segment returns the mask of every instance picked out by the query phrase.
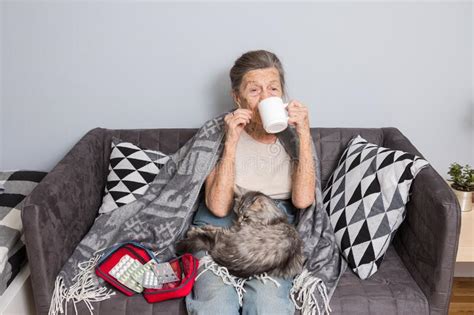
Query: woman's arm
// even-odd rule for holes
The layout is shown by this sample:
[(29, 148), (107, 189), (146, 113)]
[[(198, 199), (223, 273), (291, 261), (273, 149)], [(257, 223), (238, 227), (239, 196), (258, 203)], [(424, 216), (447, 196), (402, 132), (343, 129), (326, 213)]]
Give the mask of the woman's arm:
[(315, 189), (316, 179), (311, 147), (311, 142), (312, 140), (309, 132), (306, 134), (301, 134), (299, 138), (300, 142), (299, 147), (299, 159), (296, 163), (293, 173), (292, 180), (292, 202), (295, 207), (301, 209), (309, 207), (315, 200)]
[(244, 128), (250, 121), (252, 114), (251, 110), (240, 108), (225, 116), (225, 140), (223, 152), (221, 158), (209, 175), (206, 180), (205, 187), (205, 203), (209, 210), (215, 215), (219, 217), (223, 217), (227, 215), (232, 207), (234, 196), (235, 166), (235, 159), (237, 144), (241, 133)]
[(234, 191), (235, 163), (235, 153), (236, 149), (234, 145), (226, 143), (223, 152), (222, 157), (206, 179), (205, 188), (205, 199), (206, 205), (211, 212), (218, 217), (225, 217), (229, 212), (233, 203)]
[(293, 167), (292, 180), (292, 202), (295, 207), (301, 209), (309, 207), (315, 200), (315, 186), (316, 182), (315, 167), (313, 160), (311, 142), (312, 140), (310, 131), (308, 110), (305, 105), (297, 101), (293, 100), (288, 104), (289, 124), (294, 125), (299, 139), (299, 158)]

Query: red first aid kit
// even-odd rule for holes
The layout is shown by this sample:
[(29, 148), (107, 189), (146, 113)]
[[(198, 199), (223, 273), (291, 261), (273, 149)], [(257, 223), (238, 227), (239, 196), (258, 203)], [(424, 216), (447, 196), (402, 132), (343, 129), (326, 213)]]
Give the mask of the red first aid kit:
[[(141, 288), (144, 298), (150, 303), (158, 302), (170, 299), (179, 298), (183, 297), (189, 294), (194, 284), (199, 264), (199, 260), (190, 254), (187, 253), (167, 262), (171, 267), (175, 275), (178, 280), (172, 282), (164, 283), (161, 288)], [(117, 266), (124, 256), (128, 256), (144, 265), (154, 259), (158, 263), (152, 251), (138, 243), (134, 242), (129, 242), (116, 245), (106, 250), (103, 256), (98, 262), (95, 271), (96, 275), (100, 277), (124, 294), (130, 296), (139, 293), (137, 289), (134, 290), (129, 286), (124, 285), (114, 274), (112, 269)]]

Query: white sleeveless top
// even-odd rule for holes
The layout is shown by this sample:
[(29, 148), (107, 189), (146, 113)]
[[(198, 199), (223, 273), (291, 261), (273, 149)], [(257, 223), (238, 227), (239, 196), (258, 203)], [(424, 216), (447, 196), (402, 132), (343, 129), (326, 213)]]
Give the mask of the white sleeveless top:
[(279, 139), (273, 144), (268, 144), (262, 143), (254, 139), (244, 130), (243, 130), (236, 148), (235, 165), (235, 177), (234, 190), (237, 199), (249, 190), (254, 191), (259, 191), (274, 199), (287, 199), (291, 198), (291, 167), (290, 158)]

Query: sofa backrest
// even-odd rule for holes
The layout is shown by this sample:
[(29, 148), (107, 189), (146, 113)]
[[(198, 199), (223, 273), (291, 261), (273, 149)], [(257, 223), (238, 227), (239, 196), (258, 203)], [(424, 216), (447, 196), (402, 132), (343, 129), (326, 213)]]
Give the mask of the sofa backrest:
[[(351, 139), (359, 134), (364, 138), (370, 142), (379, 145), (383, 145), (383, 128), (311, 128), (311, 132), (320, 161), (321, 165), (321, 184), (323, 189), (337, 164), (339, 159), (348, 143)], [(125, 129), (119, 130), (105, 129), (104, 144), (105, 142), (104, 162), (105, 170), (107, 171), (110, 152), (110, 146), (112, 135), (124, 140), (136, 144), (142, 148), (158, 150), (168, 154), (173, 153), (184, 144), (196, 133), (198, 129), (192, 128), (188, 129), (184, 128), (168, 129), (165, 128), (161, 129)]]

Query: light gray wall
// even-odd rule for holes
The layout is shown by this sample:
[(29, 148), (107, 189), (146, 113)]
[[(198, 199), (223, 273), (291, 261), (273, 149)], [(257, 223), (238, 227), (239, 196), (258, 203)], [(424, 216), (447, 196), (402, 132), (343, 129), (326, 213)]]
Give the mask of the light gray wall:
[(473, 140), (472, 27), (472, 2), (386, 2), (246, 3), (205, 3), (61, 2), (46, 2), (3, 2), (3, 118), (0, 130), (4, 136), (2, 169), (23, 168), (50, 170), (84, 133), (97, 126), (114, 128), (198, 127), (207, 119), (231, 107), (228, 72), (237, 56), (250, 49), (268, 49), (278, 54), (286, 67), (290, 96), (310, 106), (310, 125), (328, 127), (399, 127), (444, 177), (451, 161), (474, 164)]
[(2, 59), (3, 61), (2, 55), (3, 51), (2, 47), (3, 41), (3, 23), (4, 19), (3, 14), (3, 7), (0, 3), (0, 169), (2, 169), (3, 163), (3, 125), (4, 127), (3, 118), (4, 118), (2, 110), (3, 109), (2, 100), (3, 100), (2, 93), (2, 86), (3, 88), (2, 80), (3, 76), (2, 65)]

